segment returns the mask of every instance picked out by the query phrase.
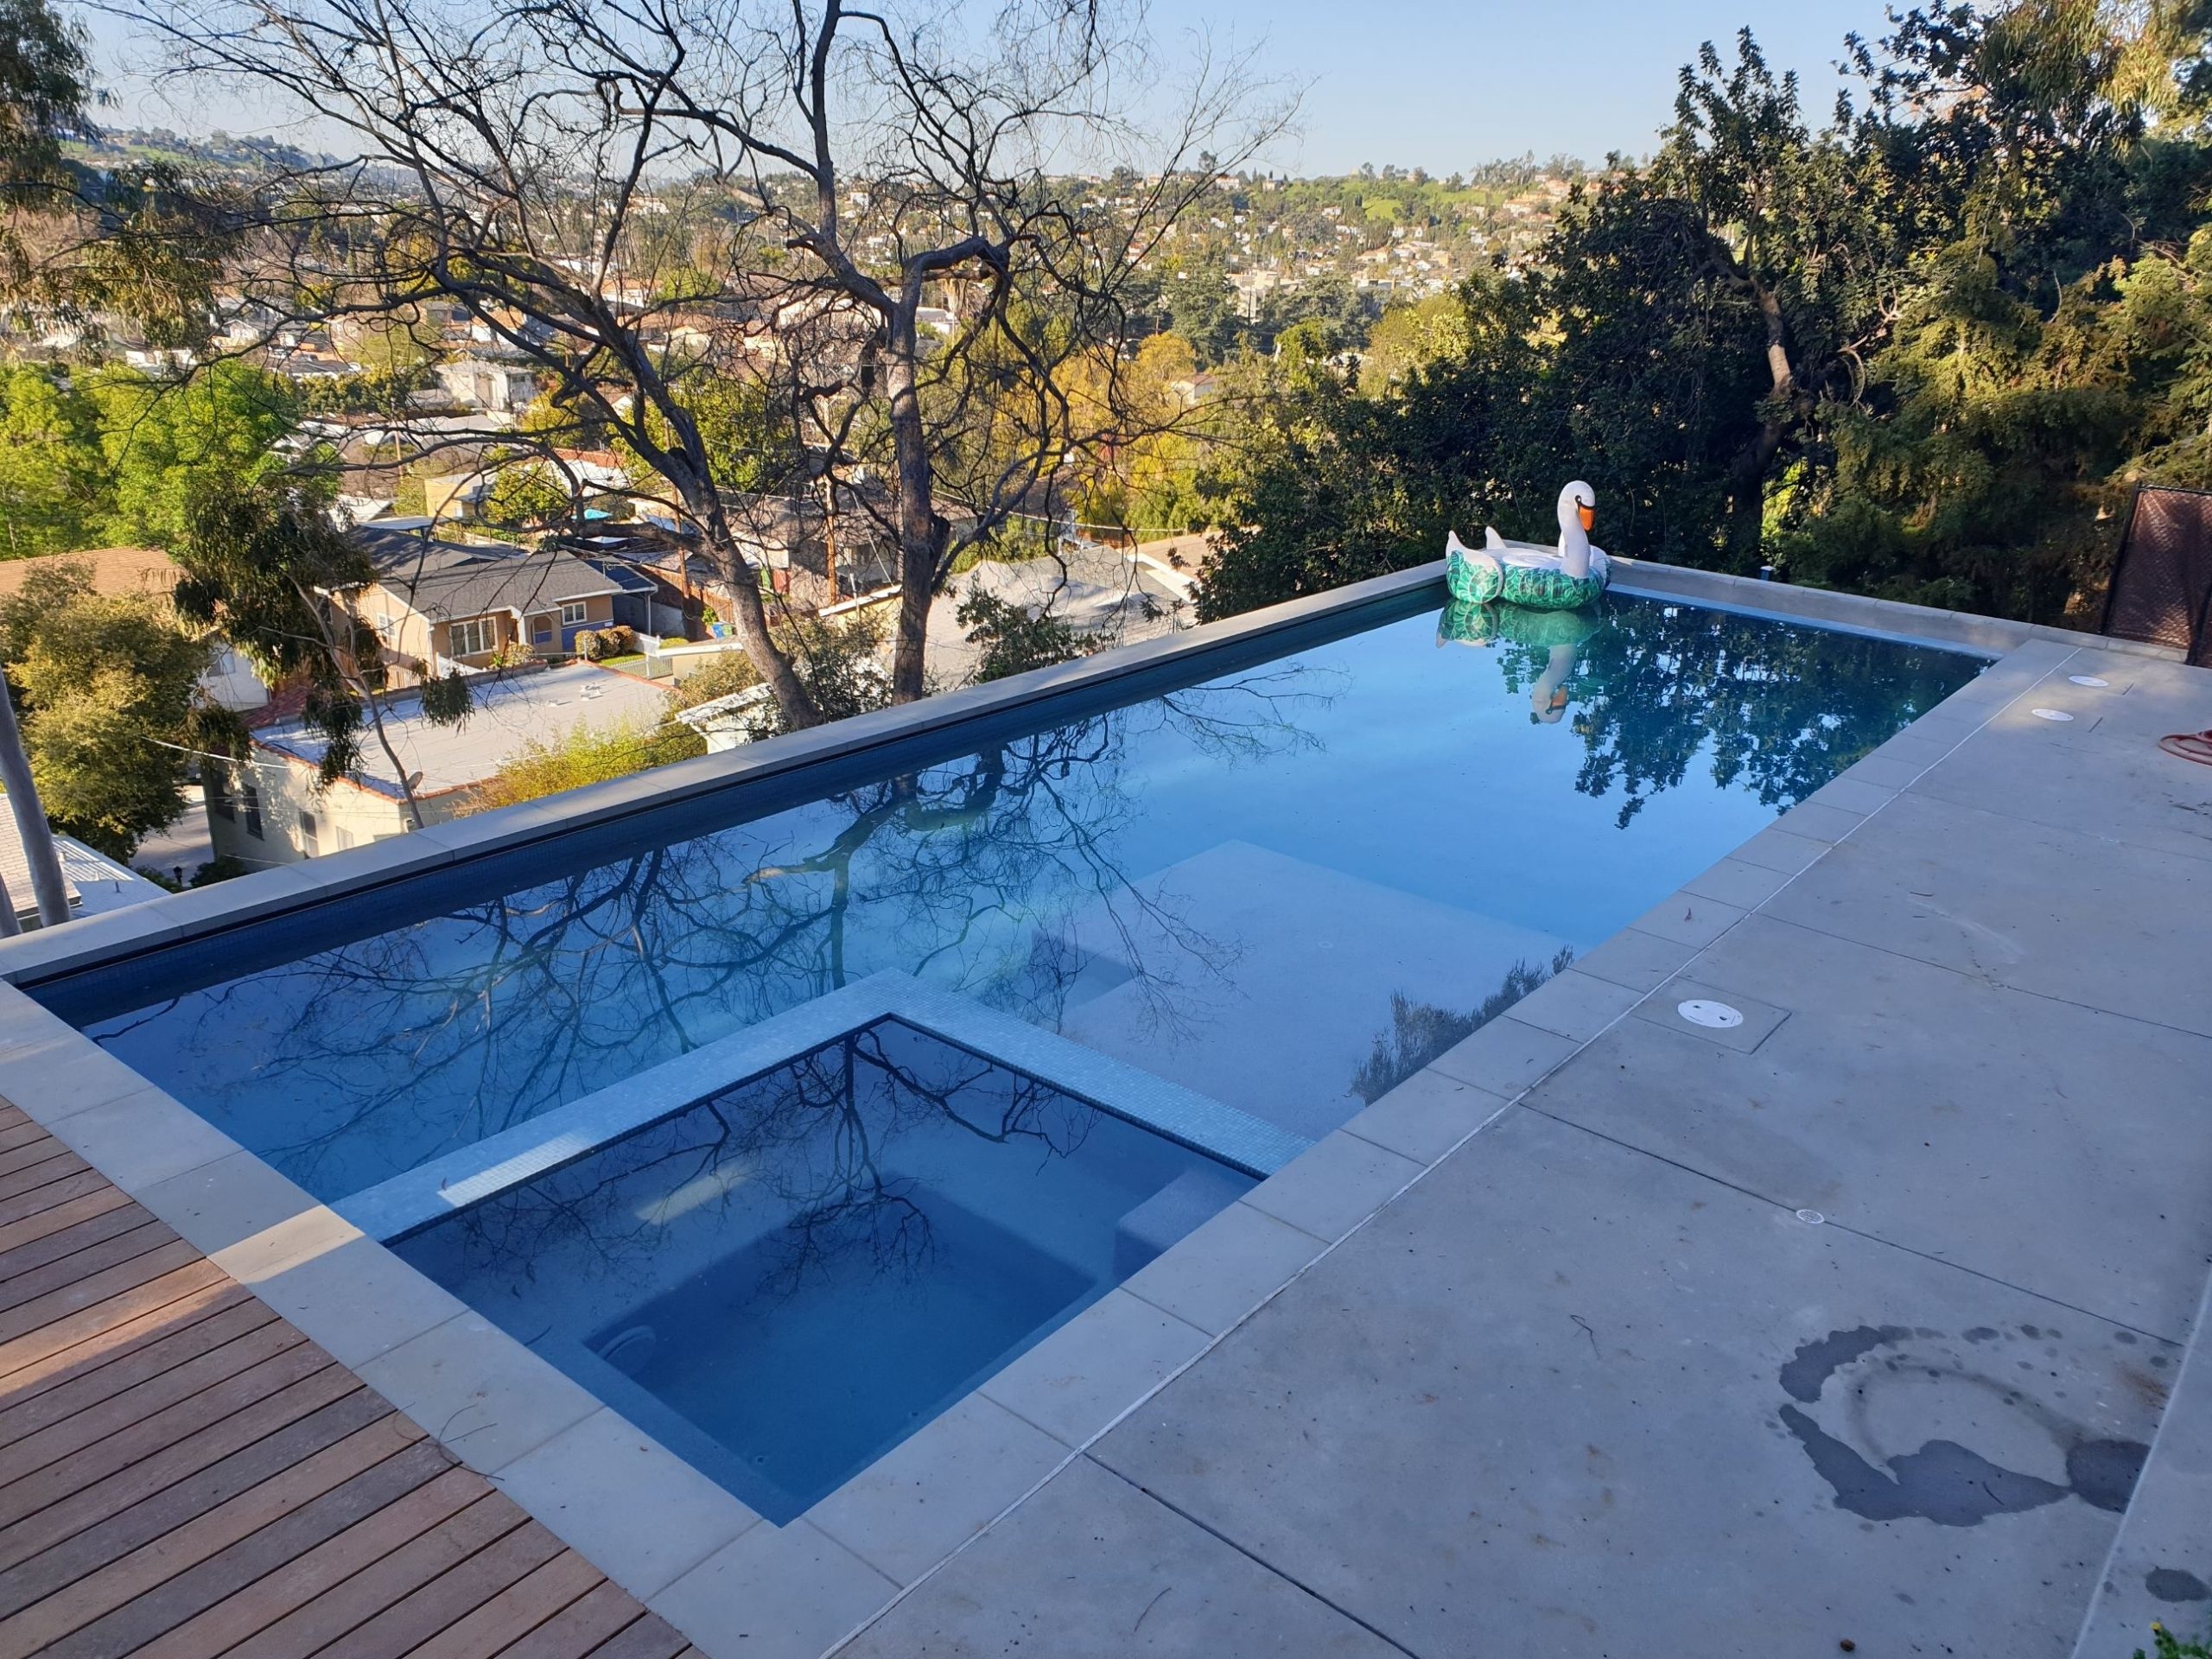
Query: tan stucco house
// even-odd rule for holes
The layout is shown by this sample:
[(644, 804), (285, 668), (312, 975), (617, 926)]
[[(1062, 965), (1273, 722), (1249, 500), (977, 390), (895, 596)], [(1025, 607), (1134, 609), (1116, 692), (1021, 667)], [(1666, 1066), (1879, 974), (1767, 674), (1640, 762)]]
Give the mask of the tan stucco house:
[(607, 575), (565, 551), (441, 542), (412, 532), (377, 532), (372, 524), (357, 531), (377, 571), (374, 580), (334, 594), (353, 613), (376, 629), (394, 683), (405, 685), (453, 668), (481, 668), (500, 655), (561, 656), (572, 652), (578, 632), (612, 625), (620, 585)]

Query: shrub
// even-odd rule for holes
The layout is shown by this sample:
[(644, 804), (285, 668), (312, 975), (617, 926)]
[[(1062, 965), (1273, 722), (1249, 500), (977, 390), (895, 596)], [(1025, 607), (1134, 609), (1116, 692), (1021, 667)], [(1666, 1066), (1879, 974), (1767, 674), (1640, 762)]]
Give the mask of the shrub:
[(1039, 667), (1069, 661), (1089, 653), (1099, 643), (1084, 632), (1050, 614), (1032, 614), (1027, 608), (979, 590), (971, 590), (955, 613), (969, 644), (981, 647), (982, 654), (973, 676), (977, 683), (988, 682)]
[(687, 709), (724, 696), (746, 690), (760, 683), (759, 672), (743, 652), (733, 650), (714, 653), (704, 664), (683, 675), (674, 690), (677, 706)]
[[(2212, 1659), (2212, 1645), (2203, 1641), (2182, 1642), (2160, 1622), (2153, 1622), (2152, 1629), (2156, 1659)], [(2133, 1659), (2148, 1659), (2143, 1649), (2137, 1649)]]
[(474, 812), (534, 799), (705, 753), (704, 739), (687, 727), (671, 720), (654, 728), (631, 726), (603, 729), (581, 728), (553, 741), (529, 742), (506, 759), (499, 774), (479, 789), (468, 810)]

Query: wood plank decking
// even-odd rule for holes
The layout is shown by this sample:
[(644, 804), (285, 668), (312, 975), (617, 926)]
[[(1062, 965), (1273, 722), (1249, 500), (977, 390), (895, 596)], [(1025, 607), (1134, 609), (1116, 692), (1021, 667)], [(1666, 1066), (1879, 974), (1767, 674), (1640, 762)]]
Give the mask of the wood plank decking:
[(0, 1105), (0, 1659), (700, 1659), (675, 1629), (645, 1608), (20, 1111)]

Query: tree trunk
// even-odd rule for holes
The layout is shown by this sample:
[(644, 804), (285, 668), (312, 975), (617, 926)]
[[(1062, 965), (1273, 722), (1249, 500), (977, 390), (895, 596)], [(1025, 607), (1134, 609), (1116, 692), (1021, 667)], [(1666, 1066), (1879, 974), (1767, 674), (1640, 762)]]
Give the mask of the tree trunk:
[(1730, 470), (1731, 507), (1728, 543), (1732, 559), (1742, 574), (1752, 574), (1759, 565), (1764, 537), (1764, 493), (1768, 474), (1784, 439), (1807, 411), (1788, 350), (1786, 324), (1777, 295), (1764, 284), (1745, 279), (1759, 308), (1765, 331), (1765, 353), (1771, 384), (1758, 430), (1742, 449)]
[(820, 709), (786, 653), (772, 639), (758, 581), (729, 532), (720, 500), (710, 494), (692, 505), (691, 518), (705, 531), (709, 550), (720, 568), (737, 612), (734, 618), (741, 646), (774, 697), (788, 729), (800, 729), (822, 722)]
[(385, 726), (373, 690), (362, 682), (356, 694), (368, 712), (375, 732), (402, 791), (404, 804), (412, 829), (417, 830), (424, 829), (424, 821), (410, 777)]
[(1770, 467), (1787, 432), (1787, 423), (1770, 420), (1764, 423), (1730, 468), (1730, 518), (1727, 543), (1731, 561), (1739, 574), (1754, 574), (1761, 563), (1764, 532), (1764, 486)]
[[(67, 888), (53, 835), (38, 798), (11, 702), (0, 680), (0, 785), (3, 783), (17, 826), (42, 926), (57, 926), (71, 919)], [(15, 915), (11, 906), (8, 913), (11, 925)]]
[(904, 704), (925, 696), (926, 626), (950, 524), (935, 511), (932, 470), (916, 384), (917, 340), (911, 300), (902, 298), (893, 322), (885, 369), (897, 474), (900, 600), (892, 678), (893, 702)]

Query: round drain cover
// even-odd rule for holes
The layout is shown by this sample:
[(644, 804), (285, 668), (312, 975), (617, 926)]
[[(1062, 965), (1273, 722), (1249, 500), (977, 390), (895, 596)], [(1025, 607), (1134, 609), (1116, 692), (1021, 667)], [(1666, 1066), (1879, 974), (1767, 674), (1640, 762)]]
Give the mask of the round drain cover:
[(2048, 708), (2035, 708), (2031, 711), (2036, 717), (2055, 722), (2070, 722), (2075, 718), (2070, 712)]
[(1739, 1010), (1719, 1001), (1705, 999), (1691, 999), (1679, 1002), (1677, 1012), (1687, 1021), (1703, 1027), (1726, 1029), (1742, 1026), (1745, 1017)]
[(1805, 1224), (1814, 1225), (1825, 1224), (1825, 1217), (1822, 1212), (1811, 1209), (1800, 1209), (1796, 1211), (1796, 1217)]
[(2093, 675), (2082, 674), (2069, 677), (2070, 682), (2077, 685), (2095, 689), (2104, 689), (2109, 685), (2109, 681)]

